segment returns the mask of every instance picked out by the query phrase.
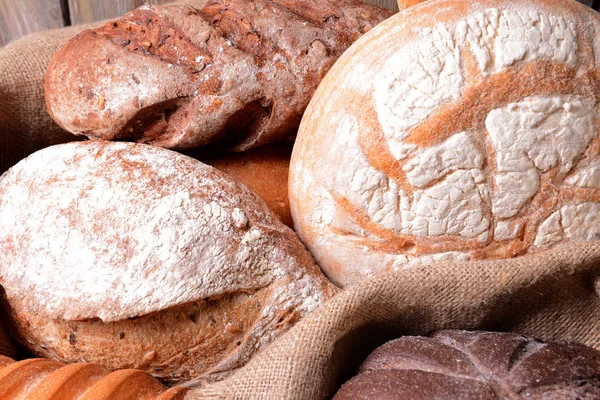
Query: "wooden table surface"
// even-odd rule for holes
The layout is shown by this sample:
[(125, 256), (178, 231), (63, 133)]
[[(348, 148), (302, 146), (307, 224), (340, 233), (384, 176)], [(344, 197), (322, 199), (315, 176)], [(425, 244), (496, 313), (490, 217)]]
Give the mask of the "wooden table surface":
[[(174, 0), (0, 0), (0, 46), (32, 32), (49, 29), (59, 28), (65, 26), (87, 23), (110, 18), (117, 18), (129, 11), (144, 4), (163, 4)], [(393, 9), (397, 9), (396, 0), (365, 0), (365, 1)]]

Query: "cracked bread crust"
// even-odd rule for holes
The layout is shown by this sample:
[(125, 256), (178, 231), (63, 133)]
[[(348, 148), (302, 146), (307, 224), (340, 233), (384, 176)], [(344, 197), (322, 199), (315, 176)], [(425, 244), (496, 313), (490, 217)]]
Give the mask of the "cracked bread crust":
[(600, 239), (600, 193), (598, 160), (600, 156), (600, 73), (599, 14), (580, 4), (549, 0), (537, 2), (491, 0), (476, 1), (422, 3), (399, 13), (364, 36), (343, 55), (319, 87), (303, 119), (293, 153), (290, 172), (290, 201), (296, 230), (328, 276), (342, 287), (365, 277), (413, 265), (513, 257), (546, 249), (564, 241), (587, 241)]
[(0, 180), (0, 284), (5, 288), (16, 335), (24, 345), (37, 354), (69, 362), (96, 362), (112, 368), (139, 368), (170, 382), (220, 377), (242, 365), (254, 354), (336, 292), (336, 288), (328, 282), (293, 232), (279, 221), (263, 200), (245, 187), (211, 167), (172, 151), (142, 144), (91, 141), (54, 146), (35, 153), (5, 173)]
[(341, 387), (333, 400), (381, 398), (392, 398), (431, 399), (523, 399), (592, 399), (600, 397), (600, 353), (596, 350), (575, 342), (545, 343), (516, 334), (506, 333), (451, 331), (441, 331), (430, 337), (405, 337), (388, 342), (374, 351), (361, 366), (357, 375)]
[(347, 47), (372, 27), (392, 15), (392, 11), (355, 0), (326, 1), (270, 0), (213, 0), (200, 10), (191, 6), (142, 6), (116, 21), (98, 29), (83, 32), (61, 49), (51, 61), (46, 75), (45, 92), (48, 112), (59, 125), (72, 133), (100, 139), (136, 141), (179, 150), (195, 148), (216, 140), (240, 151), (295, 135), (302, 114), (321, 79)]

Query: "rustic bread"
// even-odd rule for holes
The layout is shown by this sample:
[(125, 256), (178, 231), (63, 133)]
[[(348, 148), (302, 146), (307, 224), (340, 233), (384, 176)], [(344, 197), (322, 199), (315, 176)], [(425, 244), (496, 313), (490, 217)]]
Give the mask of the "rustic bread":
[(574, 342), (543, 343), (534, 339), (511, 333), (452, 331), (442, 331), (430, 337), (405, 337), (388, 342), (373, 352), (362, 365), (357, 375), (341, 387), (333, 400), (360, 399), (449, 399), (499, 400), (530, 399), (560, 400), (573, 399), (600, 399), (600, 352), (590, 347)]
[(0, 356), (0, 397), (4, 400), (30, 399), (41, 400), (96, 400), (103, 399), (136, 400), (183, 400), (188, 389), (181, 387), (175, 387), (168, 390), (149, 374), (134, 370), (123, 370), (112, 372), (97, 364), (66, 364), (46, 359), (29, 359), (17, 362), (7, 357)]
[(85, 31), (73, 39), (57, 53), (50, 63), (45, 80), (45, 93), (48, 112), (64, 129), (76, 134), (111, 140), (132, 140), (170, 148), (191, 149), (221, 138), (236, 150), (244, 150), (294, 135), (302, 114), (321, 79), (344, 50), (362, 34), (391, 15), (392, 11), (356, 0), (255, 0), (211, 0), (201, 9), (188, 6), (142, 6), (115, 22), (97, 29)]
[(189, 155), (217, 169), (242, 183), (261, 197), (286, 226), (293, 227), (293, 223), (290, 210), (288, 196), (288, 177), (290, 160), (293, 144), (289, 142), (279, 142), (265, 145), (245, 152), (228, 152), (211, 149), (201, 149)]
[(343, 55), (319, 87), (303, 119), (290, 165), (290, 202), (296, 230), (328, 276), (343, 286), (367, 276), (418, 264), (511, 257), (546, 249), (565, 241), (587, 241), (600, 239), (600, 121), (598, 112), (600, 89), (600, 14), (578, 3), (569, 1), (441, 0), (415, 5), (389, 19), (359, 40)]
[(67, 362), (94, 362), (110, 368), (137, 368), (148, 372), (170, 383), (193, 379), (216, 379), (245, 363), (250, 357), (338, 290), (327, 281), (293, 231), (283, 225), (260, 198), (245, 187), (214, 169), (186, 156), (161, 148), (139, 144), (90, 141), (54, 146), (35, 153), (5, 173), (0, 180), (0, 283), (5, 288), (15, 336), (35, 354)]

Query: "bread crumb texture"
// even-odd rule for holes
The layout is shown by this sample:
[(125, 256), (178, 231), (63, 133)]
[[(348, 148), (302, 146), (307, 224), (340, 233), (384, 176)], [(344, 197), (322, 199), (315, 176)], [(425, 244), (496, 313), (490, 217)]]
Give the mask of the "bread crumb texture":
[(297, 230), (329, 276), (342, 286), (372, 274), (422, 263), (511, 257), (540, 250), (564, 241), (585, 241), (600, 238), (598, 209), (600, 205), (599, 122), (598, 113), (600, 40), (597, 34), (600, 22), (597, 14), (580, 5), (549, 0), (534, 3), (491, 0), (424, 3), (392, 17), (353, 45), (328, 75), (312, 101), (302, 123), (291, 166), (291, 203)]

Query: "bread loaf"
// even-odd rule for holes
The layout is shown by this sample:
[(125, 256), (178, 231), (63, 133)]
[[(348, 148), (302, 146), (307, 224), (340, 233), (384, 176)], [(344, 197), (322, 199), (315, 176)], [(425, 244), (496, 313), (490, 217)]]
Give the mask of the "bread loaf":
[(261, 197), (286, 226), (294, 227), (290, 210), (288, 196), (288, 181), (289, 165), (293, 143), (287, 142), (280, 142), (265, 145), (245, 152), (224, 152), (213, 149), (196, 151), (191, 156), (217, 169), (242, 183)]
[(0, 398), (7, 400), (29, 399), (36, 400), (98, 400), (102, 399), (127, 400), (183, 400), (188, 389), (181, 387), (175, 387), (168, 390), (149, 374), (134, 370), (123, 370), (112, 372), (101, 366), (94, 364), (76, 364), (66, 365), (62, 363), (46, 359), (29, 359), (17, 362), (7, 357), (0, 356)]
[(189, 149), (220, 139), (237, 150), (248, 149), (295, 134), (300, 118), (320, 80), (343, 51), (362, 34), (391, 15), (392, 11), (355, 0), (320, 1), (290, 0), (211, 0), (201, 9), (188, 6), (144, 6), (101, 28), (81, 33), (58, 52), (50, 63), (45, 80), (45, 93), (48, 112), (63, 128), (75, 134), (110, 140), (132, 140), (170, 148)]
[(510, 257), (544, 250), (566, 241), (588, 241), (600, 239), (600, 121), (598, 115), (600, 88), (600, 18), (597, 12), (572, 1), (445, 0), (426, 2), (409, 8), (370, 31), (347, 51), (322, 82), (304, 116), (293, 153), (290, 171), (290, 201), (296, 229), (325, 272), (338, 284), (346, 285), (368, 276), (413, 265)]
[(336, 395), (333, 400), (360, 399), (436, 399), (440, 400), (469, 399), (479, 400), (526, 399), (562, 400), (571, 399), (600, 399), (600, 352), (584, 345), (573, 342), (545, 343), (516, 334), (506, 333), (451, 331), (442, 331), (430, 337), (405, 337), (386, 343), (372, 353), (362, 365), (357, 376), (345, 383)]
[(260, 198), (245, 187), (216, 170), (193, 159), (165, 149), (140, 144), (91, 141), (54, 146), (35, 153), (5, 173), (0, 180), (0, 283), (5, 289), (15, 336), (35, 354), (67, 362), (94, 362), (111, 369), (134, 368), (148, 372), (169, 383), (199, 379), (217, 379), (243, 364), (254, 354), (337, 291), (326, 279), (293, 232), (283, 225)]

